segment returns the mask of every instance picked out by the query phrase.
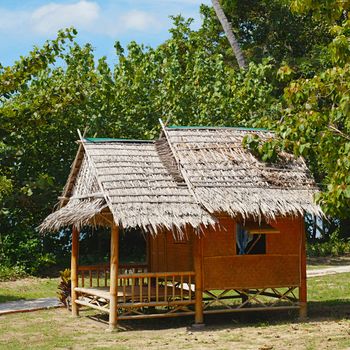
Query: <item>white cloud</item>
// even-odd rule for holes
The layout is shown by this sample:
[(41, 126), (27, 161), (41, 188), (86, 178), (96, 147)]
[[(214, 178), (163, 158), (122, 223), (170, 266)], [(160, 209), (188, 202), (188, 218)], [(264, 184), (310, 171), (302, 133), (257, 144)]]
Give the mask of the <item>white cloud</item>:
[[(176, 15), (180, 13), (185, 17), (195, 17), (195, 24), (193, 28), (197, 27), (200, 20), (198, 11), (200, 3), (209, 3), (210, 0), (85, 0), (55, 0), (48, 2), (41, 0), (42, 5), (34, 6), (35, 1), (24, 1), (23, 6), (18, 8), (6, 7), (0, 7), (0, 42), (9, 43), (9, 37), (16, 38), (17, 41), (31, 41), (52, 37), (61, 29), (72, 26), (78, 29), (78, 32), (86, 36), (98, 34), (100, 36), (116, 39), (125, 36), (136, 40), (140, 37), (144, 40), (148, 35), (150, 39), (146, 39), (151, 42), (160, 35), (166, 34), (171, 25), (170, 15)], [(13, 40), (10, 45), (15, 45)]]
[(149, 13), (142, 11), (133, 10), (128, 12), (124, 14), (120, 17), (122, 27), (126, 29), (143, 30), (154, 27), (154, 26), (158, 26), (159, 22), (157, 22), (155, 17)]
[(31, 13), (30, 18), (34, 31), (35, 31), (41, 34), (54, 34), (58, 30), (65, 27), (73, 26), (87, 29), (93, 25), (100, 17), (100, 6), (95, 2), (82, 0), (78, 2), (70, 4), (49, 3), (38, 8)]
[(93, 34), (100, 34), (114, 37), (123, 33), (133, 31), (154, 33), (156, 31), (166, 28), (168, 21), (167, 15), (162, 16), (159, 21), (160, 15), (150, 10), (144, 10), (134, 9), (135, 6), (130, 6), (123, 8), (114, 5), (103, 8), (95, 1), (82, 0), (74, 2), (62, 4), (57, 2), (52, 2), (33, 9), (24, 11), (16, 10), (9, 10), (0, 7), (0, 32), (11, 32), (18, 35), (38, 35), (46, 37), (53, 35), (60, 29), (73, 26), (80, 31)]

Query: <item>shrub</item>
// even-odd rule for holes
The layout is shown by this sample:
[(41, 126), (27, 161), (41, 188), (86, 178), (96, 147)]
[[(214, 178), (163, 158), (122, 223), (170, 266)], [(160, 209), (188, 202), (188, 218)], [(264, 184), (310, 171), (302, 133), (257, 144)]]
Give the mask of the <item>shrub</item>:
[(10, 267), (6, 265), (0, 265), (0, 281), (11, 280), (13, 280), (26, 276), (26, 274), (25, 269), (21, 266), (14, 266)]
[(329, 241), (309, 243), (307, 246), (307, 255), (311, 257), (326, 256), (338, 256), (348, 254), (350, 253), (350, 239), (340, 239), (337, 231), (335, 231), (330, 237)]
[(60, 282), (58, 286), (58, 290), (57, 295), (58, 293), (58, 299), (68, 308), (70, 307), (71, 301), (71, 273), (70, 269), (65, 269), (64, 271), (60, 271), (60, 278), (61, 278)]

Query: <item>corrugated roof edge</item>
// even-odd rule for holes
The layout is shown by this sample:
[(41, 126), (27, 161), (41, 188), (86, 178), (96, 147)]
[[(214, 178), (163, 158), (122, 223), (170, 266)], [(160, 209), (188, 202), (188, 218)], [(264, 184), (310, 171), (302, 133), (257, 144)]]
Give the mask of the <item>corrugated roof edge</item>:
[(165, 128), (172, 129), (206, 129), (210, 130), (223, 129), (230, 129), (246, 131), (255, 131), (274, 132), (270, 130), (265, 128), (256, 128), (236, 127), (224, 127), (206, 126), (168, 126)]
[(90, 142), (94, 143), (107, 142), (105, 143), (112, 142), (118, 142), (135, 143), (152, 143), (155, 141), (151, 140), (142, 140), (130, 139), (112, 138), (84, 138), (84, 140)]

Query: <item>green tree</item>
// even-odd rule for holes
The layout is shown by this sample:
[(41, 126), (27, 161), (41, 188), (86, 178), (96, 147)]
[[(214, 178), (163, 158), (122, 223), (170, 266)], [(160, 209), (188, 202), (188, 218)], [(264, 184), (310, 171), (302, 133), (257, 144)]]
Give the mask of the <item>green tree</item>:
[[(267, 160), (273, 156), (277, 147), (291, 150), (296, 154), (305, 156), (318, 182), (323, 182), (325, 190), (319, 199), (326, 211), (334, 216), (348, 217), (349, 175), (349, 94), (348, 39), (349, 25), (342, 8), (337, 18), (330, 9), (329, 22), (323, 23), (314, 7), (311, 13), (292, 13), (282, 1), (249, 0), (245, 2), (222, 2), (226, 14), (238, 32), (240, 43), (250, 62), (246, 70), (239, 70), (234, 62), (234, 55), (222, 31), (213, 9), (206, 6), (201, 7), (203, 22), (198, 30), (191, 30), (191, 21), (178, 16), (174, 17), (169, 39), (156, 48), (145, 47), (134, 42), (129, 43), (126, 52), (117, 41), (115, 47), (117, 62), (114, 66), (108, 65), (105, 58), (96, 59), (91, 45), (78, 45), (74, 39), (76, 32), (72, 29), (61, 31), (56, 40), (47, 42), (42, 48), (36, 48), (12, 66), (0, 68), (1, 97), (0, 102), (0, 201), (1, 262), (10, 265), (23, 264), (32, 271), (61, 254), (56, 248), (61, 240), (66, 244), (64, 235), (40, 237), (36, 228), (53, 207), (68, 175), (69, 167), (76, 151), (76, 129), (88, 129), (88, 135), (151, 139), (159, 134), (158, 118), (169, 119), (175, 124), (245, 126), (267, 127), (276, 130), (282, 141), (260, 147), (260, 152)], [(88, 240), (91, 235), (88, 231), (84, 237)]]
[(46, 43), (43, 48), (37, 48), (10, 67), (4, 67), (0, 79), (3, 87), (0, 109), (0, 132), (4, 145), (1, 151), (2, 158), (0, 171), (12, 185), (12, 190), (4, 200), (5, 211), (0, 215), (0, 229), (3, 240), (3, 261), (13, 266), (22, 261), (32, 272), (52, 257), (45, 253), (52, 252), (58, 236), (39, 237), (36, 228), (53, 207), (68, 175), (69, 167), (75, 152), (76, 129), (88, 127), (90, 135), (97, 134), (109, 137), (154, 138), (159, 132), (158, 118), (171, 117), (173, 123), (182, 124), (245, 125), (257, 122), (258, 117), (277, 112), (273, 89), (269, 81), (273, 73), (272, 63), (250, 65), (246, 72), (236, 71), (231, 65), (227, 65), (212, 29), (212, 17), (204, 13), (203, 26), (197, 32), (190, 29), (191, 20), (175, 17), (170, 39), (155, 49), (132, 43), (128, 47), (127, 56), (118, 42), (115, 46), (118, 63), (111, 68), (103, 57), (96, 62), (91, 45), (80, 46), (74, 42), (74, 29), (61, 32), (56, 40)]
[(274, 128), (280, 137), (280, 141), (263, 145), (257, 140), (246, 140), (266, 159), (271, 159), (277, 149), (284, 149), (305, 157), (316, 179), (320, 183), (322, 191), (317, 199), (326, 213), (334, 218), (338, 218), (339, 226), (343, 236), (350, 236), (350, 101), (350, 24), (348, 12), (350, 4), (348, 1), (342, 2), (333, 1), (307, 2), (295, 0), (291, 2), (291, 8), (302, 15), (306, 13), (317, 21), (321, 18), (326, 19), (331, 40), (317, 48), (324, 57), (324, 65), (315, 67), (309, 62), (311, 68), (306, 76), (297, 76), (293, 74), (293, 67), (286, 65), (281, 67), (278, 72), (280, 79), (289, 80), (289, 84), (284, 88), (282, 118), (278, 123), (271, 121), (269, 126)]

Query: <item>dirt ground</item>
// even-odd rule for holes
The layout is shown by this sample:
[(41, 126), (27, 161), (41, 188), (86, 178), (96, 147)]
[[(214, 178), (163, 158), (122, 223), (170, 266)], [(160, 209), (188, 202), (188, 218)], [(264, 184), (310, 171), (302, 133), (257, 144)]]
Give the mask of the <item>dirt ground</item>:
[(290, 349), (296, 350), (303, 349), (311, 350), (315, 349), (350, 349), (350, 304), (340, 305), (329, 305), (322, 307), (315, 305), (310, 305), (310, 318), (305, 322), (298, 322), (294, 316), (285, 312), (269, 314), (221, 315), (206, 317), (206, 327), (200, 331), (191, 329), (192, 318), (163, 319), (122, 322), (119, 331), (110, 333), (106, 331), (107, 327), (106, 319), (101, 316), (96, 318), (95, 313), (83, 312), (80, 318), (71, 318), (65, 309), (48, 310), (24, 314), (17, 314), (0, 317), (0, 349), (70, 349), (74, 350), (101, 349), (212, 349), (220, 350), (229, 349), (255, 350)]
[[(193, 317), (182, 318), (129, 321), (120, 322), (119, 332), (106, 332), (108, 325), (106, 316), (99, 315), (93, 310), (82, 311), (79, 318), (72, 318), (65, 309), (46, 310), (28, 313), (0, 316), (0, 349), (33, 350), (69, 349), (74, 350), (101, 349), (131, 350), (136, 349), (172, 349), (259, 350), (273, 350), (282, 349), (311, 350), (328, 349), (337, 350), (350, 349), (350, 304), (349, 300), (350, 282), (350, 273), (309, 279), (309, 318), (304, 322), (299, 322), (296, 313), (278, 312), (242, 313), (205, 316), (206, 327), (201, 330), (192, 330)], [(6, 282), (8, 293), (22, 289), (26, 289), (33, 285), (38, 289), (37, 280), (28, 279), (14, 282)], [(350, 257), (344, 258), (319, 258), (314, 260), (314, 266), (320, 265), (337, 266), (350, 263)], [(53, 288), (49, 284), (44, 287)]]

